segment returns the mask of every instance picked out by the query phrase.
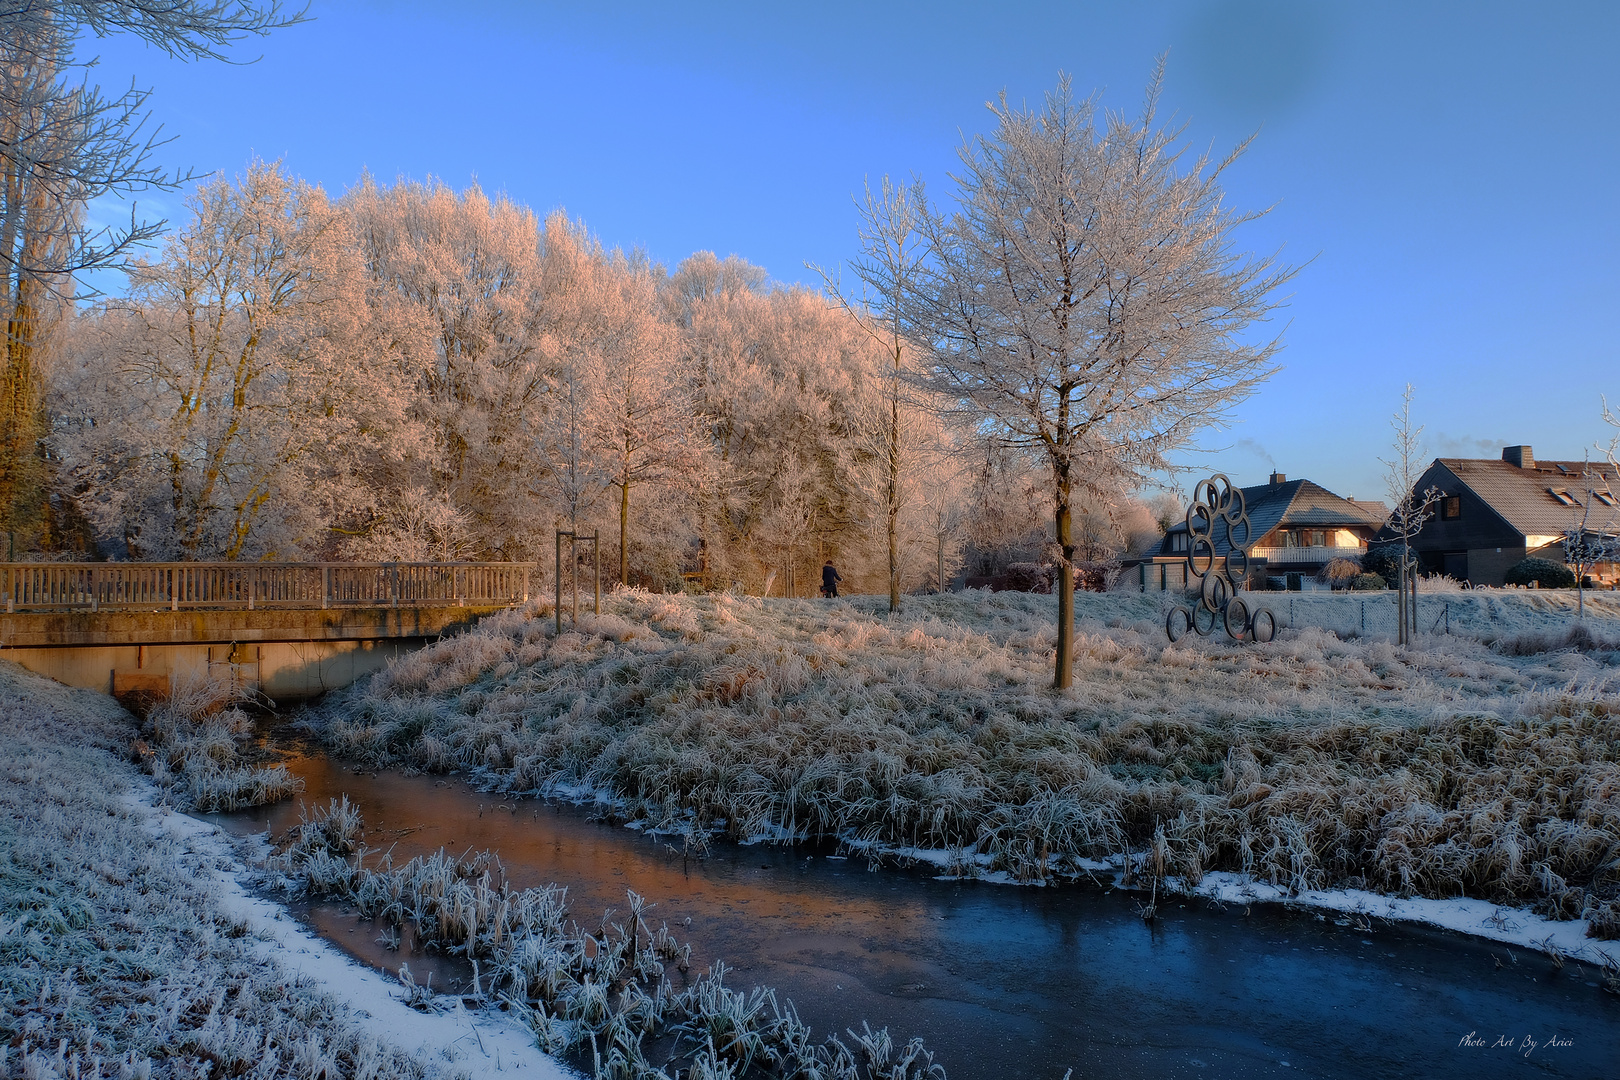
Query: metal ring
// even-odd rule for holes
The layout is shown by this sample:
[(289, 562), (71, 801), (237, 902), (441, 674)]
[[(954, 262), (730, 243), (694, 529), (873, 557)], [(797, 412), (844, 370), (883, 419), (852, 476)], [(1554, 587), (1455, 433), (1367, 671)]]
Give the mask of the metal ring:
[(1276, 621), (1275, 616), (1269, 609), (1261, 608), (1255, 611), (1251, 618), (1250, 631), (1254, 641), (1261, 643), (1269, 642), (1275, 637), (1276, 629)]
[(1246, 517), (1246, 500), (1241, 488), (1235, 487), (1229, 487), (1229, 501), (1224, 511), (1225, 516), (1229, 522), (1234, 523), (1241, 518)]
[[(1229, 548), (1224, 559), (1224, 573), (1233, 584), (1235, 592), (1239, 582), (1247, 581), (1249, 562), (1247, 551), (1243, 547), (1234, 546)], [(1234, 557), (1240, 559), (1239, 568), (1234, 568)]]
[[(1196, 501), (1189, 506), (1184, 520), (1190, 537), (1205, 536), (1213, 536), (1213, 513), (1208, 505), (1200, 501)], [(1202, 526), (1195, 526), (1194, 521), (1202, 522)]]
[[(1190, 545), (1187, 559), (1189, 568), (1193, 576), (1201, 578), (1208, 574), (1214, 565), (1215, 557), (1213, 542), (1209, 537), (1200, 535), (1193, 539)], [(1203, 545), (1208, 553), (1203, 569), (1198, 569), (1199, 545)]]
[(1178, 607), (1170, 610), (1166, 617), (1166, 631), (1170, 641), (1174, 643), (1178, 641), (1193, 629), (1193, 613), (1186, 608)]
[(1246, 605), (1242, 599), (1234, 597), (1226, 604), (1223, 614), (1223, 621), (1228, 634), (1233, 640), (1242, 641), (1249, 632), (1249, 613)]
[[(1200, 605), (1192, 609), (1191, 625), (1195, 633), (1202, 637), (1206, 637), (1213, 633), (1218, 617), (1214, 611), (1207, 610)], [(1200, 614), (1208, 614), (1208, 625), (1201, 627), (1199, 618)]]
[(1220, 612), (1232, 596), (1231, 583), (1221, 573), (1211, 573), (1204, 577), (1200, 591), (1202, 606), (1214, 614)]
[[(1225, 524), (1226, 536), (1229, 546), (1236, 548), (1247, 548), (1250, 544), (1252, 533), (1251, 523), (1246, 513), (1241, 515), (1236, 519), (1225, 518)], [(1240, 526), (1242, 530), (1243, 540), (1238, 540), (1235, 534)]]

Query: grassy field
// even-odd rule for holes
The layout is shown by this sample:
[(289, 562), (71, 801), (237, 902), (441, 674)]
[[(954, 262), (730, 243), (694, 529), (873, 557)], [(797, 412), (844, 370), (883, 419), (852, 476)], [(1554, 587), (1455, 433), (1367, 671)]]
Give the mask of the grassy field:
[(1002, 872), (1028, 882), (1080, 871), (1080, 860), (1132, 852), (1146, 873), (1191, 879), (1221, 868), (1298, 889), (1344, 885), (1414, 895), (1528, 903), (1557, 918), (1587, 917), (1603, 936), (1620, 933), (1620, 608), (1612, 596), (1589, 597), (1588, 633), (1568, 637), (1574, 595), (1498, 591), (1423, 598), (1424, 608), (1448, 603), (1451, 630), (1407, 651), (1359, 632), (1359, 600), (1329, 596), (1295, 598), (1292, 627), (1267, 646), (1163, 637), (1163, 595), (1080, 596), (1076, 688), (1060, 694), (1048, 689), (1054, 637), (1051, 597), (975, 592), (912, 599), (896, 618), (877, 597), (835, 602), (627, 594), (608, 597), (603, 612), (557, 634), (540, 604), (498, 616), (326, 701), (311, 721), (332, 748), (370, 763), (476, 773), (492, 786), (524, 793), (607, 792), (651, 827), (691, 836), (718, 829), (738, 839), (832, 837), (946, 851), (961, 873)]

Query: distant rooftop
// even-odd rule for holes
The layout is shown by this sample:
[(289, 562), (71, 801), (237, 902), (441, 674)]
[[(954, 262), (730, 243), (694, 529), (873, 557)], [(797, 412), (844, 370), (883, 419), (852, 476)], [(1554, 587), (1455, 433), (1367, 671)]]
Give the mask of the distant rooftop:
[[(1366, 527), (1375, 530), (1382, 526), (1387, 517), (1387, 509), (1382, 502), (1347, 500), (1309, 480), (1288, 480), (1285, 474), (1273, 472), (1268, 483), (1242, 488), (1251, 528), (1250, 543), (1256, 543), (1277, 528), (1329, 528)], [(1224, 527), (1215, 529), (1216, 554), (1223, 555), (1227, 549)], [(1171, 527), (1166, 536), (1188, 531), (1184, 521)]]
[[(1620, 474), (1607, 461), (1536, 460), (1531, 445), (1504, 447), (1501, 459), (1437, 458), (1438, 462), (1453, 473), (1514, 528), (1525, 535), (1555, 535), (1570, 527), (1574, 504), (1582, 501), (1588, 484), (1620, 495)], [(1600, 502), (1593, 509), (1601, 513), (1609, 509)]]

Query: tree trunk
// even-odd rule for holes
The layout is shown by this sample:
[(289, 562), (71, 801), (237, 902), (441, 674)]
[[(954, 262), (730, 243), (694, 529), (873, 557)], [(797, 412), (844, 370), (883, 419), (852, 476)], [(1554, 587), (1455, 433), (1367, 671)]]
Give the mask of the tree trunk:
[(1058, 619), (1057, 632), (1054, 689), (1066, 689), (1072, 685), (1072, 661), (1074, 638), (1074, 586), (1073, 563), (1075, 548), (1072, 538), (1072, 512), (1070, 502), (1070, 486), (1066, 476), (1060, 477), (1055, 512), (1056, 539), (1062, 554), (1061, 563), (1057, 570)]
[(897, 534), (897, 509), (891, 506), (887, 521), (887, 537), (889, 561), (889, 577), (890, 613), (900, 612), (900, 587), (898, 569)]
[(33, 283), (25, 278), (19, 285), (17, 298), (7, 320), (5, 367), (0, 388), (0, 512), (5, 514), (7, 529), (14, 531), (24, 526), (22, 507), (35, 438), (36, 382), (33, 361), (35, 330), (35, 316), (27, 294)]
[(898, 388), (892, 390), (890, 425), (888, 436), (888, 485), (887, 530), (890, 607), (891, 613), (899, 613), (901, 605), (897, 539), (898, 516), (900, 507), (899, 477), (900, 455), (899, 407)]
[(619, 555), (619, 575), (621, 587), (629, 587), (627, 543), (630, 498), (630, 485), (627, 477), (621, 484)]
[(1408, 638), (1408, 644), (1414, 644), (1418, 629), (1417, 598), (1417, 582), (1416, 565), (1409, 567), (1409, 587), (1410, 591), (1409, 610), (1410, 631)]
[(1403, 542), (1400, 564), (1398, 570), (1398, 599), (1397, 606), (1398, 626), (1397, 643), (1403, 646), (1407, 644), (1407, 549)]

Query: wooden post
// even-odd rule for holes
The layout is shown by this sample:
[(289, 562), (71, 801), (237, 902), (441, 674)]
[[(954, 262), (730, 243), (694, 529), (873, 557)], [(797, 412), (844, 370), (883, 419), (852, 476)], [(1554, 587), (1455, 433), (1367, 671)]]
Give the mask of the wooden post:
[(171, 567), (168, 570), (168, 580), (170, 600), (170, 611), (178, 611), (179, 591), (181, 581), (179, 568)]
[(15, 580), (15, 568), (8, 566), (7, 571), (7, 613), (15, 612), (16, 591)]
[(592, 540), (593, 548), (593, 579), (594, 601), (593, 610), (595, 614), (600, 615), (601, 586), (599, 548), (599, 531), (593, 532)]
[(391, 607), (397, 608), (399, 603), (399, 571), (397, 563), (390, 563), (390, 591)]
[(322, 564), (321, 573), (321, 585), (322, 591), (321, 608), (324, 610), (329, 607), (330, 599), (330, 566), (327, 564)]
[(561, 549), (563, 532), (557, 531), (555, 538), (556, 547), (555, 568), (555, 605), (554, 610), (556, 631), (560, 636), (561, 628)]

